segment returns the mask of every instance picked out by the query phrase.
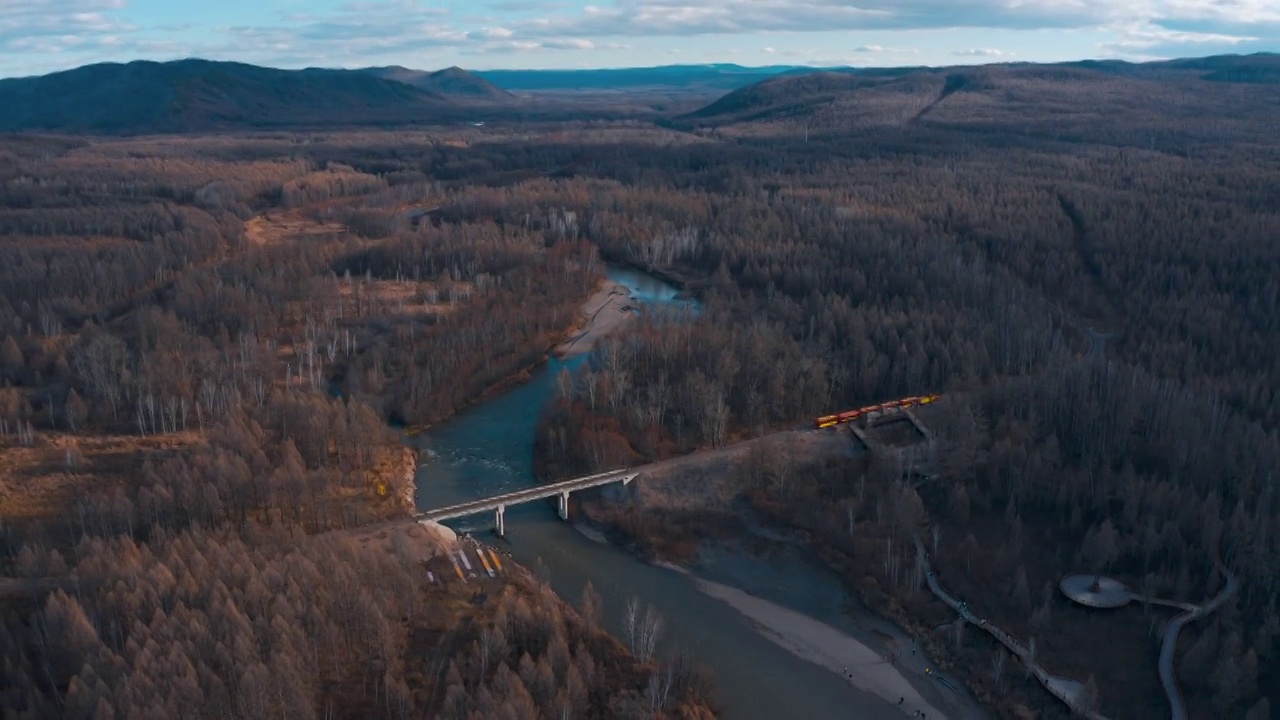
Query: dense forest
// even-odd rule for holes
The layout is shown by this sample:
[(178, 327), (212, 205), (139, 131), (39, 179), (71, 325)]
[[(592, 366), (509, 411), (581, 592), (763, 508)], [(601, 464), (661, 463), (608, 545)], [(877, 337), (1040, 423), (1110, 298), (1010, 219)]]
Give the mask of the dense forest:
[[(126, 535), (89, 540), (75, 550), (77, 573), (97, 587), (71, 595), (59, 589), (47, 598), (29, 626), (10, 616), (0, 629), (7, 666), (0, 704), (12, 718), (195, 717), (372, 717), (421, 718), (424, 707), (450, 718), (610, 717), (703, 716), (682, 698), (706, 691), (705, 681), (683, 660), (667, 666), (635, 659), (542, 584), (522, 574), (492, 597), (427, 588), (426, 574), (406, 555), (370, 553), (342, 536), (301, 536), (288, 527), (254, 525), (238, 529), (190, 530), (138, 543)], [(51, 552), (47, 557), (22, 557), (29, 569), (47, 571), (65, 562)], [(34, 660), (32, 674), (23, 673), (24, 656)]]
[[(539, 715), (601, 717), (706, 716), (709, 682), (685, 660), (634, 655), (581, 614), (519, 568), (482, 594), (430, 584), (413, 548), (433, 540), (405, 540), (390, 557), (358, 545), (349, 532), (402, 516), (411, 508), (413, 456), (386, 421), (432, 422), (446, 417), (536, 365), (571, 324), (601, 275), (598, 252), (552, 207), (512, 224), (494, 217), (414, 225), (415, 208), (467, 205), (468, 186), (446, 187), (417, 170), (368, 172), (338, 162), (339, 156), (377, 157), (367, 135), (349, 135), (299, 158), (294, 136), (90, 142), (52, 137), (14, 137), (0, 145), (0, 180), (5, 184), (0, 250), (0, 534), (5, 550), (0, 571), (0, 703), (6, 717), (175, 717), (199, 710), (207, 717), (529, 717)], [(394, 142), (443, 144), (449, 137), (418, 136)]]
[[(352, 717), (694, 716), (707, 713), (708, 681), (681, 661), (638, 656), (593, 628), (591, 602), (576, 612), (519, 572), (483, 597), (426, 583), (416, 561), (370, 553), (349, 538), (353, 529), (404, 515), (414, 460), (388, 425), (430, 425), (522, 377), (574, 322), (609, 260), (660, 272), (699, 297), (699, 311), (650, 314), (598, 348), (543, 413), (536, 453), (547, 478), (652, 460), (811, 423), (814, 415), (906, 395), (939, 391), (945, 399), (920, 417), (934, 432), (922, 462), (865, 455), (797, 476), (780, 459), (763, 458), (743, 489), (754, 516), (806, 539), (866, 603), (914, 629), (953, 619), (910, 571), (912, 530), (929, 539), (942, 581), (1006, 629), (1038, 640), (1055, 671), (1095, 682), (1099, 709), (1113, 717), (1156, 718), (1165, 712), (1154, 668), (1160, 612), (1142, 607), (1104, 616), (1069, 607), (1054, 589), (1065, 572), (1106, 571), (1148, 594), (1200, 603), (1223, 585), (1218, 560), (1243, 584), (1226, 608), (1184, 633), (1177, 661), (1193, 715), (1266, 717), (1277, 704), (1277, 549), (1280, 344), (1279, 149), (1264, 130), (1277, 85), (1239, 86), (1196, 78), (1131, 78), (1101, 71), (1042, 72), (1032, 67), (955, 81), (927, 76), (834, 88), (801, 80), (791, 96), (813, 113), (699, 113), (699, 126), (585, 122), (429, 131), (363, 131), (121, 139), (13, 136), (0, 139), (0, 532), (3, 545), (0, 703), (18, 717), (171, 717), (173, 707), (203, 707), (209, 716), (313, 715)], [(1001, 716), (1065, 712), (1019, 673), (991, 671), (998, 656), (977, 632), (928, 641)], [(646, 532), (675, 533), (681, 517), (654, 515), (624, 527), (643, 546)], [(51, 594), (8, 593), (9, 581), (56, 585)], [(1105, 653), (1077, 639), (1088, 632), (1109, 638)]]
[[(723, 140), (692, 146), (682, 160), (619, 171), (620, 186), (595, 185), (587, 233), (606, 256), (683, 278), (705, 301), (697, 317), (652, 317), (599, 349), (544, 415), (538, 450), (548, 476), (645, 462), (809, 421), (816, 415), (912, 394), (944, 392), (944, 401), (921, 415), (936, 431), (925, 460), (914, 466), (883, 458), (829, 467), (819, 476), (796, 478), (786, 462), (764, 457), (743, 490), (758, 516), (808, 537), (869, 604), (917, 626), (949, 618), (914, 575), (909, 531), (930, 529), (943, 581), (1001, 626), (1038, 641), (1051, 667), (1097, 685), (1099, 709), (1118, 717), (1159, 717), (1164, 710), (1155, 670), (1159, 615), (1104, 617), (1071, 608), (1055, 589), (1067, 572), (1110, 572), (1143, 594), (1201, 603), (1224, 585), (1217, 558), (1241, 578), (1243, 591), (1179, 645), (1180, 674), (1194, 712), (1267, 718), (1279, 626), (1276, 467), (1280, 465), (1280, 366), (1272, 349), (1280, 345), (1280, 225), (1276, 197), (1278, 149), (1262, 130), (1277, 98), (1275, 86), (1253, 87), (1241, 109), (1242, 88), (1129, 83), (1143, 104), (1110, 93), (1126, 81), (993, 70), (960, 93), (954, 86), (924, 115), (885, 110), (889, 88), (866, 80), (770, 81), (791, 109), (811, 91), (817, 104), (801, 113), (744, 110), (757, 98), (747, 92), (712, 135)], [(988, 699), (1010, 694), (1039, 714), (1058, 713), (1048, 695), (989, 670), (1000, 653), (975, 633), (938, 646)], [(619, 526), (644, 547), (667, 547), (681, 516), (618, 516)], [(1032, 105), (1053, 89), (1115, 113), (1097, 126)], [(894, 89), (893, 103), (944, 88), (943, 81), (917, 78)], [(1106, 632), (1108, 651), (1078, 639)], [(1196, 90), (1190, 111), (1175, 100)], [(974, 116), (977, 105), (1001, 111)]]

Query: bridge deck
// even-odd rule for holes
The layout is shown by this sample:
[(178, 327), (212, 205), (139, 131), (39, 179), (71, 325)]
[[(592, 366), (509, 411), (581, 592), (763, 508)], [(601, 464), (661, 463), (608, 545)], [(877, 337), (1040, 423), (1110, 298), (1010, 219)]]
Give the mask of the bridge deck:
[(458, 518), (477, 513), (494, 510), (501, 506), (508, 506), (553, 497), (565, 492), (572, 492), (617, 482), (628, 483), (639, 474), (625, 469), (605, 472), (481, 499), (470, 501), (425, 512), (414, 516), (414, 520), (427, 520), (438, 521)]

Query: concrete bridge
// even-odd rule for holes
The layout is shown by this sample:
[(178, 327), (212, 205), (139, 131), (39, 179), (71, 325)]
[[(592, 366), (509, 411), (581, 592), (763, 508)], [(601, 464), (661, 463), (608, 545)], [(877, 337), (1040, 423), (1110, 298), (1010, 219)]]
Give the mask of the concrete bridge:
[(557, 496), (560, 518), (568, 520), (568, 500), (572, 492), (615, 483), (629, 484), (639, 473), (627, 469), (610, 471), (475, 500), (421, 513), (414, 516), (414, 520), (419, 522), (428, 521), (438, 522), (491, 511), (495, 512), (495, 526), (498, 536), (505, 536), (504, 514), (506, 507)]

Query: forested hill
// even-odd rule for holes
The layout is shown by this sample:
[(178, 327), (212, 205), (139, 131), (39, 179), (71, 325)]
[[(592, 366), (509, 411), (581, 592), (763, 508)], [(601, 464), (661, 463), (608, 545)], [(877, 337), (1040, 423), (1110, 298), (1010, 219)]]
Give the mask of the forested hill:
[(412, 69), (399, 66), (365, 68), (363, 72), (385, 79), (407, 84), (431, 92), (443, 95), (481, 100), (507, 100), (513, 97), (511, 93), (484, 79), (475, 74), (454, 66), (433, 72)]
[[(1019, 121), (1055, 108), (1071, 116), (1113, 115), (1146, 106), (1153, 101), (1177, 100), (1193, 111), (1203, 111), (1205, 101), (1214, 104), (1207, 114), (1217, 114), (1224, 100), (1242, 99), (1241, 110), (1255, 106), (1273, 108), (1280, 91), (1280, 55), (1263, 53), (1245, 56), (1221, 56), (1137, 64), (1118, 61), (1087, 61), (1053, 64), (1009, 64), (946, 68), (840, 69), (775, 76), (733, 91), (704, 107), (677, 119), (687, 126), (719, 126), (742, 123), (805, 124), (812, 130), (837, 130), (854, 126), (904, 125), (925, 120), (986, 123), (1016, 116)], [(1058, 130), (1068, 118), (1049, 112)]]
[(393, 124), (450, 120), (467, 116), (467, 99), (360, 72), (324, 69), (282, 70), (237, 63), (193, 59), (162, 63), (137, 61), (125, 64), (103, 63), (37, 77), (0, 80), (0, 131), (33, 130), (126, 134), (203, 131), (263, 127), (302, 127)]

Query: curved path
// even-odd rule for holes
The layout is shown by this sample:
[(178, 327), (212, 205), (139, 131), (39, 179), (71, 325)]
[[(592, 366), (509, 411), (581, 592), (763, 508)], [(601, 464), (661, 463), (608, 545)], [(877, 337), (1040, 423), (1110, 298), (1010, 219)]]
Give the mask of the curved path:
[(1140, 603), (1167, 607), (1182, 610), (1186, 612), (1190, 612), (1196, 610), (1199, 606), (1192, 603), (1177, 601), (1134, 594), (1131, 594), (1132, 599)]
[(1185, 625), (1215, 611), (1228, 600), (1238, 587), (1238, 579), (1230, 573), (1219, 563), (1219, 569), (1226, 575), (1226, 585), (1220, 593), (1202, 606), (1194, 606), (1187, 612), (1177, 617), (1171, 621), (1164, 632), (1159, 659), (1159, 670), (1160, 678), (1171, 707), (1171, 720), (1187, 720), (1185, 704), (1177, 687), (1173, 663), (1178, 635)]
[[(1217, 610), (1238, 589), (1238, 579), (1226, 570), (1219, 560), (1215, 562), (1226, 578), (1226, 585), (1220, 593), (1201, 607), (1188, 603), (1134, 595), (1134, 600), (1180, 609), (1186, 611), (1169, 622), (1163, 634), (1158, 666), (1161, 683), (1171, 708), (1171, 720), (1187, 720), (1185, 704), (1176, 683), (1174, 668), (1174, 655), (1179, 633), (1188, 624)], [(1090, 342), (1089, 350), (1080, 360), (1087, 363), (1097, 359), (1104, 353), (1107, 340), (1116, 337), (1116, 333), (1103, 333), (1086, 324), (1078, 323)], [(932, 589), (934, 579), (930, 578)]]
[(1046, 689), (1065, 704), (1075, 713), (1090, 720), (1108, 720), (1105, 716), (1086, 707), (1080, 707), (1079, 698), (1083, 684), (1069, 678), (1053, 675), (1035, 661), (1030, 648), (1021, 644), (1009, 634), (978, 617), (962, 602), (943, 589), (932, 570), (924, 545), (918, 534), (913, 533), (913, 540), (922, 564), (928, 586), (933, 594), (955, 610), (965, 620), (987, 632), (1017, 657), (1037, 678)]
[(1116, 333), (1100, 333), (1088, 326), (1083, 326), (1083, 330), (1089, 339), (1090, 347), (1083, 359), (1086, 363), (1102, 355), (1105, 350), (1106, 341), (1116, 336)]

